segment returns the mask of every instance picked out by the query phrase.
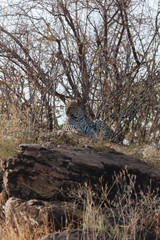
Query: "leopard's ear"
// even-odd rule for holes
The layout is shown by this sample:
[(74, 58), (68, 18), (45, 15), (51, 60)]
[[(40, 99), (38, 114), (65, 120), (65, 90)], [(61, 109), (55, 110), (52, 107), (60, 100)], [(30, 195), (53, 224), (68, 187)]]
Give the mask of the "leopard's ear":
[(71, 101), (65, 100), (65, 106), (66, 104), (65, 109), (65, 110), (66, 115), (69, 108), (70, 104), (71, 106)]
[(69, 102), (66, 98), (65, 101), (65, 105), (67, 106), (70, 102), (70, 100)]

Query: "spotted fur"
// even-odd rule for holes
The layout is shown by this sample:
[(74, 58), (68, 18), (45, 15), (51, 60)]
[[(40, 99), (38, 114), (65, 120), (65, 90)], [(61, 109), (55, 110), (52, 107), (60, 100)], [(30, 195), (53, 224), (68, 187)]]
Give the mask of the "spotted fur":
[(84, 112), (81, 107), (81, 106), (77, 105), (79, 104), (75, 101), (73, 101), (66, 105), (66, 110), (67, 120), (65, 124), (64, 125), (63, 129), (68, 131), (76, 131), (89, 136), (101, 135), (104, 138), (117, 143), (118, 141), (115, 136), (115, 133), (111, 130), (107, 124), (105, 124), (99, 120), (97, 119), (93, 122), (90, 121), (86, 119)]

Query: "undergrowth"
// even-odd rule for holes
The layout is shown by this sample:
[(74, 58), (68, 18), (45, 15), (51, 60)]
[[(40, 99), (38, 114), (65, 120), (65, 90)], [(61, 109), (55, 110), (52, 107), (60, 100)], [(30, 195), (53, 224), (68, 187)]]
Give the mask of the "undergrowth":
[[(127, 240), (132, 239), (134, 240), (139, 239), (139, 240), (152, 239), (158, 240), (160, 236), (160, 200), (158, 194), (151, 192), (151, 188), (148, 188), (147, 194), (140, 190), (138, 194), (135, 189), (136, 180), (136, 176), (129, 174), (127, 170), (122, 172), (113, 179), (113, 185), (109, 190), (106, 184), (106, 186), (97, 191), (92, 190), (88, 185), (83, 186), (78, 189), (77, 194), (79, 201), (83, 203), (83, 223), (82, 225), (84, 230), (92, 229), (93, 235), (93, 239), (96, 240), (96, 237), (99, 232), (104, 234), (105, 237), (108, 236), (107, 239), (114, 239), (118, 240), (125, 239)], [(116, 188), (116, 194), (113, 199), (110, 199), (110, 193), (112, 190), (112, 188)]]
[[(160, 203), (158, 195), (156, 192), (151, 192), (151, 188), (149, 186), (147, 194), (140, 190), (137, 194), (135, 190), (136, 176), (129, 174), (126, 169), (118, 175), (114, 175), (113, 184), (110, 188), (101, 184), (101, 189), (92, 188), (86, 184), (77, 187), (77, 189), (71, 191), (70, 196), (74, 200), (73, 207), (77, 210), (78, 216), (76, 222), (74, 217), (70, 216), (70, 218), (68, 212), (66, 212), (65, 226), (61, 226), (61, 230), (74, 228), (74, 227), (82, 229), (86, 232), (90, 233), (87, 238), (82, 239), (89, 240), (89, 239), (96, 240), (99, 234), (107, 240), (144, 240), (151, 239), (158, 240), (160, 236)], [(41, 226), (35, 224), (31, 232), (30, 217), (26, 224), (20, 223), (16, 220), (13, 219), (15, 227), (7, 224), (6, 223), (0, 226), (0, 240), (6, 240), (10, 239), (19, 240), (36, 240), (41, 237), (46, 235), (51, 232), (52, 234), (56, 230), (50, 226), (55, 226), (54, 221), (51, 225), (44, 216)], [(115, 187), (116, 193), (112, 198), (110, 194)]]
[(24, 143), (31, 143), (36, 142), (36, 140), (38, 136), (38, 132), (34, 130), (33, 125), (30, 121), (28, 117), (22, 112), (17, 113), (19, 112), (16, 111), (14, 106), (12, 106), (10, 110), (10, 115), (8, 116), (5, 114), (0, 114), (0, 158), (7, 158), (13, 156), (17, 153), (19, 144)]

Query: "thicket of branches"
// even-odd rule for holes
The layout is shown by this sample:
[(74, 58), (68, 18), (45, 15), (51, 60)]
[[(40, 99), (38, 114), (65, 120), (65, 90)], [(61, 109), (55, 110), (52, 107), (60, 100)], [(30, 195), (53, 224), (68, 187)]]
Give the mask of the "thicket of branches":
[(61, 105), (67, 100), (79, 100), (84, 107), (87, 116), (92, 119), (99, 118), (108, 123), (117, 133), (121, 142), (126, 137), (132, 142), (153, 142), (158, 143), (160, 139), (160, 120), (159, 116), (160, 108), (160, 39), (160, 11), (154, 11), (148, 7), (146, 0), (69, 0), (26, 0), (22, 1), (16, 0), (1, 5), (0, 26), (0, 99), (0, 113), (10, 117), (10, 109), (14, 106), (17, 112), (29, 117), (33, 127), (40, 126), (44, 121), (50, 130), (58, 124), (57, 120), (61, 113)]

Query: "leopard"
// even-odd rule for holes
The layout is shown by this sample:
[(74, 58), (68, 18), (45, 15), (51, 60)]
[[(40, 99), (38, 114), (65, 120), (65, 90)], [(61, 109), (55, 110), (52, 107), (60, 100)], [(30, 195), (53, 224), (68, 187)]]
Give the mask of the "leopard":
[(75, 132), (81, 134), (83, 134), (94, 137), (99, 135), (104, 139), (108, 140), (115, 143), (118, 143), (118, 140), (115, 133), (107, 124), (102, 122), (101, 120), (97, 119), (94, 121), (88, 120), (83, 109), (81, 105), (79, 105), (77, 101), (72, 101), (68, 103), (67, 102), (65, 112), (66, 110), (67, 119), (63, 127), (63, 130)]

